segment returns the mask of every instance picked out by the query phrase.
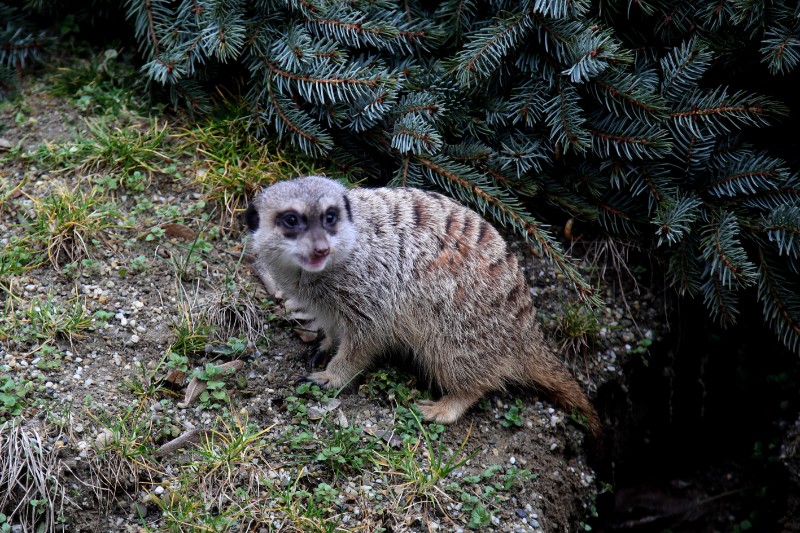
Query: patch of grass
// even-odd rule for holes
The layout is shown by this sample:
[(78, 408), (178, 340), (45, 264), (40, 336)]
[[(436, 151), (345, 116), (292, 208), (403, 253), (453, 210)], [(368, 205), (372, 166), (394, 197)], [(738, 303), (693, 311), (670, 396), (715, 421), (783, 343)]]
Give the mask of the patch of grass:
[(329, 484), (322, 483), (316, 487), (326, 486), (321, 492), (316, 490), (312, 493), (299, 487), (300, 480), (304, 473), (302, 468), (295, 479), (294, 483), (284, 486), (273, 487), (273, 497), (281, 511), (285, 514), (284, 522), (291, 526), (292, 530), (325, 533), (350, 530), (340, 528), (341, 515), (335, 512), (330, 497)]
[(8, 526), (7, 531), (33, 531), (45, 533), (53, 533), (57, 531), (61, 518), (58, 513), (63, 509), (65, 488), (59, 481), (59, 463), (56, 447), (45, 446), (46, 439), (35, 429), (20, 424), (2, 423), (0, 427), (0, 467), (0, 486), (5, 487), (0, 493), (0, 509), (11, 510), (0, 527)]
[(460, 514), (466, 514), (468, 519), (467, 526), (472, 529), (483, 529), (491, 524), (492, 512), (500, 508), (502, 501), (517, 491), (512, 491), (519, 482), (537, 477), (526, 470), (519, 469), (513, 466), (506, 468), (500, 465), (491, 465), (478, 474), (463, 477), (458, 481), (451, 482), (444, 488), (448, 493), (453, 495), (461, 504)]
[[(219, 429), (206, 432), (192, 452), (192, 459), (179, 469), (161, 485), (166, 490), (150, 491), (150, 497), (162, 510), (162, 519), (159, 530), (178, 531), (226, 531), (235, 525), (251, 524), (260, 520), (263, 511), (260, 503), (271, 493), (270, 468), (265, 451), (269, 442), (264, 435), (273, 428), (259, 429), (242, 417), (232, 416), (232, 423), (218, 418)], [(207, 504), (213, 501), (213, 507)]]
[(169, 347), (166, 353), (174, 353), (179, 356), (190, 357), (199, 353), (203, 353), (208, 344), (211, 329), (205, 317), (205, 313), (198, 309), (190, 297), (182, 284), (177, 283), (176, 287), (179, 298), (178, 306), (179, 320), (173, 323), (173, 329), (176, 339)]
[(94, 442), (94, 453), (89, 456), (92, 470), (100, 483), (97, 487), (97, 495), (102, 504), (111, 506), (115, 495), (120, 489), (130, 495), (138, 493), (143, 485), (149, 485), (164, 475), (154, 457), (155, 446), (152, 438), (162, 435), (154, 425), (154, 417), (150, 410), (145, 407), (145, 398), (128, 406), (124, 412), (114, 416), (106, 414), (104, 409), (98, 407), (88, 412), (102, 429)]
[(66, 340), (71, 344), (74, 338), (81, 336), (83, 331), (91, 326), (92, 320), (85, 307), (85, 303), (77, 297), (65, 302), (57, 302), (51, 293), (45, 297), (35, 297), (30, 301), (27, 309), (19, 310), (13, 313), (13, 325), (24, 337), (37, 339), (46, 343), (60, 339)]
[[(92, 172), (102, 169), (106, 176), (95, 177), (101, 186), (111, 189), (123, 186), (131, 186), (139, 190), (143, 189), (143, 180), (155, 172), (165, 172), (171, 165), (172, 157), (163, 151), (169, 139), (167, 122), (161, 123), (154, 119), (144, 124), (132, 124), (122, 128), (109, 126), (104, 120), (86, 120), (89, 135), (76, 137), (72, 142), (60, 143), (41, 143), (35, 151), (25, 157), (38, 165), (54, 169), (69, 170), (78, 169)], [(108, 172), (115, 175), (111, 178), (107, 177)], [(134, 175), (138, 171), (140, 176)]]
[(557, 317), (556, 334), (561, 340), (561, 350), (573, 356), (580, 356), (590, 349), (603, 326), (601, 319), (600, 312), (581, 303), (570, 303), (563, 306), (561, 315)]
[(208, 297), (209, 304), (206, 311), (206, 315), (208, 322), (213, 328), (215, 336), (223, 339), (238, 336), (242, 336), (255, 346), (260, 343), (265, 343), (269, 341), (269, 332), (264, 326), (278, 317), (273, 313), (264, 313), (263, 304), (256, 296), (254, 287), (247, 283), (237, 281), (239, 269), (244, 256), (244, 247), (233, 267), (229, 269), (221, 286)]
[(96, 188), (92, 188), (88, 193), (78, 188), (71, 190), (62, 188), (43, 200), (32, 198), (36, 209), (36, 218), (33, 229), (34, 237), (47, 243), (47, 254), (52, 265), (58, 270), (64, 264), (77, 262), (90, 255), (89, 251), (90, 245), (95, 239), (102, 239), (107, 229), (120, 227), (115, 220), (119, 217), (119, 213), (114, 205), (104, 201), (105, 199)]
[(149, 124), (142, 127), (111, 128), (102, 121), (86, 122), (93, 139), (89, 147), (82, 156), (82, 164), (84, 168), (93, 169), (104, 168), (118, 171), (126, 175), (131, 175), (136, 171), (150, 173), (163, 170), (156, 163), (171, 163), (171, 158), (163, 152), (163, 145), (167, 140), (167, 122), (161, 124), (156, 120), (152, 120)]
[(382, 441), (374, 436), (365, 435), (361, 427), (339, 425), (331, 420), (329, 416), (324, 416), (321, 420), (325, 429), (319, 432), (317, 438), (317, 452), (313, 459), (326, 466), (335, 479), (359, 474), (371, 467), (376, 453), (382, 446)]
[(172, 255), (170, 259), (170, 263), (181, 281), (190, 281), (199, 277), (203, 276), (203, 270), (208, 267), (204, 259), (213, 248), (212, 244), (203, 238), (203, 232), (199, 231), (185, 249), (185, 253), (178, 253), (177, 250), (184, 247), (176, 244), (176, 250)]

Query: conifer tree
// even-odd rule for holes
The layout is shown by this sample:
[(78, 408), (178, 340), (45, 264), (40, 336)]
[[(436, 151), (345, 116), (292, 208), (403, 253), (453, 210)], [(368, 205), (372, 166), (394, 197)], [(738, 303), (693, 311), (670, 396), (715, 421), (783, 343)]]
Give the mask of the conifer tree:
[(221, 67), (243, 69), (252, 126), (315, 157), (328, 158), (349, 174), (402, 184), (441, 189), (518, 233), (549, 256), (585, 297), (592, 293), (545, 226), (527, 210), (533, 201), (544, 200), (619, 237), (633, 237), (651, 245), (662, 255), (671, 284), (682, 294), (700, 298), (723, 326), (735, 325), (743, 298), (757, 298), (770, 325), (787, 346), (800, 352), (800, 180), (796, 169), (768, 148), (748, 140), (749, 131), (771, 127), (790, 112), (782, 101), (729, 84), (727, 72), (741, 67), (779, 82), (800, 63), (800, 4), (787, 0), (643, 0), (624, 2), (605, 0), (455, 0), (440, 2), (377, 0), (126, 0), (124, 7), (145, 61), (142, 70), (154, 86), (162, 86), (174, 100), (196, 113), (210, 109), (209, 95)]

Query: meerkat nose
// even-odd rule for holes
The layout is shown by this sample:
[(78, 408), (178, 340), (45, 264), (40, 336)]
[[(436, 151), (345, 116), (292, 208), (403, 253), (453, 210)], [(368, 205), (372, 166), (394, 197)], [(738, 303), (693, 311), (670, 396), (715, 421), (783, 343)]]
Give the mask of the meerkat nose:
[(314, 257), (318, 258), (322, 258), (327, 256), (330, 252), (330, 248), (328, 247), (315, 247), (313, 251)]

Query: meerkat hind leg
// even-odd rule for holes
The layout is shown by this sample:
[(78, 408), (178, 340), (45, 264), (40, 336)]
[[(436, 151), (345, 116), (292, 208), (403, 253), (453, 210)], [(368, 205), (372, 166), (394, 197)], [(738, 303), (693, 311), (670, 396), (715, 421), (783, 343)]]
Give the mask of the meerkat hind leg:
[(442, 398), (437, 401), (425, 400), (420, 400), (416, 403), (423, 415), (424, 420), (444, 424), (450, 424), (454, 422), (475, 403), (481, 398), (482, 393), (462, 393), (457, 394), (453, 393), (445, 394)]

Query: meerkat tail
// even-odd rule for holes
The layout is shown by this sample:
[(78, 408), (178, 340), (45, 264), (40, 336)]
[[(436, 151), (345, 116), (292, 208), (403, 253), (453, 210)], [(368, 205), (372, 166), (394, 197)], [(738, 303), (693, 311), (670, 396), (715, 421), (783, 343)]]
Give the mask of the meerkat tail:
[(536, 386), (547, 392), (556, 403), (567, 409), (577, 409), (587, 420), (587, 427), (592, 437), (598, 440), (602, 437), (603, 431), (602, 424), (596, 411), (583, 390), (575, 379), (561, 363), (554, 359), (543, 360), (539, 359), (529, 367), (528, 373), (531, 380)]

